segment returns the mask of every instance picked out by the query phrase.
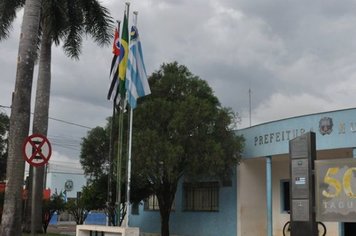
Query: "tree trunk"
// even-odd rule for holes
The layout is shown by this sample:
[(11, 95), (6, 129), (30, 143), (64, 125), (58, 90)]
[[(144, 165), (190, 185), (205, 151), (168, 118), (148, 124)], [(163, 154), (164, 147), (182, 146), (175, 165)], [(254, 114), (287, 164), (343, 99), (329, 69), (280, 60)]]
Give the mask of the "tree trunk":
[(170, 235), (169, 228), (169, 223), (170, 213), (170, 209), (169, 211), (165, 210), (161, 210), (163, 211), (160, 211), (161, 217), (161, 236), (168, 236)]
[(33, 172), (33, 168), (31, 165), (29, 168), (29, 174), (27, 178), (26, 188), (27, 194), (27, 198), (24, 202), (23, 224), (22, 228), (23, 232), (28, 233), (32, 232), (31, 231), (31, 215), (32, 189)]
[[(48, 124), (51, 77), (51, 51), (52, 41), (45, 23), (42, 28), (43, 33), (41, 41), (39, 64), (35, 104), (34, 110), (33, 125), (32, 129), (34, 134), (41, 134), (47, 137)], [(42, 220), (42, 213), (44, 181), (45, 167), (33, 167), (31, 165), (29, 179), (30, 182), (28, 192), (28, 198), (25, 210), (24, 232), (30, 232), (31, 230), (32, 197), (34, 196), (35, 206), (34, 211), (35, 218), (33, 219), (36, 233), (43, 233)], [(36, 181), (35, 188), (35, 196), (32, 192), (32, 185), (33, 181)], [(36, 172), (32, 172), (32, 168), (36, 168)], [(35, 173), (35, 175), (31, 174)]]
[[(43, 34), (41, 42), (38, 76), (36, 94), (33, 123), (33, 133), (41, 134), (47, 136), (48, 127), (49, 105), (50, 98), (51, 76), (51, 50), (52, 42), (50, 34), (46, 24), (43, 24)], [(36, 232), (43, 232), (42, 225), (42, 216), (43, 194), (43, 190), (45, 185), (44, 181), (45, 167), (41, 166), (42, 167), (35, 167), (36, 169), (33, 181), (36, 181), (35, 188), (36, 186), (34, 197), (35, 204), (34, 213), (34, 219), (33, 219)]]
[(40, 20), (41, 0), (26, 0), (19, 46), (18, 59), (15, 87), (13, 98), (10, 121), (9, 144), (9, 152), (7, 164), (7, 185), (5, 195), (4, 205), (0, 235), (7, 236), (21, 235), (22, 211), (22, 194), (24, 178), (24, 170), (25, 164), (23, 159), (22, 148), (24, 139), (28, 136), (30, 119), (31, 94), (32, 86), (34, 63), (37, 49), (36, 44), (38, 36), (37, 34)]
[[(169, 236), (170, 234), (169, 226), (169, 222), (171, 210), (175, 195), (177, 186), (177, 183), (171, 183), (163, 181), (163, 182), (160, 187), (160, 190), (156, 193), (158, 200), (160, 210), (161, 222), (161, 236)], [(164, 178), (162, 179), (166, 179), (168, 178)]]

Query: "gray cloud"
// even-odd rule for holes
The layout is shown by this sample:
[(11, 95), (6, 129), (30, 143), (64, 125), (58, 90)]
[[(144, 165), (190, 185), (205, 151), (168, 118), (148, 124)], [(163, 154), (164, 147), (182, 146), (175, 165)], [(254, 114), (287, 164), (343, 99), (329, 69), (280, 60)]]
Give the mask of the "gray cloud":
[[(242, 116), (241, 128), (249, 125), (249, 99), (248, 90), (252, 89), (252, 124), (304, 114), (347, 108), (355, 106), (356, 53), (356, 45), (354, 41), (356, 34), (356, 2), (352, 0), (338, 1), (329, 1), (241, 0), (194, 0), (149, 0), (145, 1), (131, 1), (130, 10), (139, 10), (138, 23), (148, 75), (158, 69), (162, 63), (176, 61), (187, 66), (194, 74), (207, 81), (223, 105), (232, 108)], [(60, 48), (53, 48), (52, 73), (52, 90), (50, 116), (92, 127), (106, 124), (106, 119), (111, 113), (111, 103), (105, 100), (109, 81), (109, 69), (112, 57), (111, 46), (100, 48), (87, 38), (83, 46), (83, 53), (78, 61), (73, 61), (65, 56)], [(0, 104), (7, 105), (11, 103), (11, 93), (14, 87), (19, 29), (22, 19), (17, 19), (9, 40), (0, 42), (0, 69), (1, 73)], [(64, 155), (78, 159), (81, 137), (86, 135), (87, 129), (68, 125), (51, 120), (49, 134), (57, 144), (58, 156)], [(112, 0), (103, 2), (111, 11), (113, 17), (119, 20), (123, 19), (124, 3)], [(68, 139), (73, 145), (64, 144), (62, 148), (58, 143), (64, 142)]]

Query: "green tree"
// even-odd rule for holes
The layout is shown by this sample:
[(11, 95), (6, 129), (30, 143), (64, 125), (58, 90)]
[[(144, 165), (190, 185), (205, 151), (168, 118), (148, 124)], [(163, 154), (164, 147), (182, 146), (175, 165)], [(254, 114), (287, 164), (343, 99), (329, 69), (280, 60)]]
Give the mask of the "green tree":
[(77, 199), (69, 199), (67, 203), (65, 204), (65, 208), (74, 218), (76, 222), (76, 224), (80, 225), (83, 224), (88, 215), (90, 211), (94, 209), (95, 204), (92, 204), (94, 203), (89, 201), (96, 199), (91, 197), (93, 197), (90, 192), (93, 190), (91, 189), (86, 189), (85, 191), (87, 192), (85, 196), (86, 197), (78, 196), (77, 195)]
[[(108, 168), (108, 164), (116, 167), (116, 160), (112, 163), (108, 163), (109, 145), (110, 136), (113, 135), (114, 142), (114, 147), (117, 147), (117, 125), (115, 122), (113, 134), (111, 134), (111, 119), (108, 119), (108, 122), (105, 128), (97, 127), (88, 132), (87, 137), (83, 138), (81, 145), (80, 161), (86, 175), (90, 177), (91, 180), (88, 186), (84, 187), (87, 192), (83, 190), (83, 197), (90, 196), (90, 193), (97, 198), (90, 200), (99, 208), (92, 207), (92, 209), (101, 209), (103, 205), (106, 205), (106, 209), (110, 219), (111, 225), (115, 225), (115, 215), (114, 211), (116, 191), (116, 168)], [(132, 180), (130, 200), (133, 202), (137, 203), (151, 195), (145, 183), (136, 177)], [(121, 190), (121, 203), (125, 203), (126, 194), (125, 191), (125, 179), (122, 179)], [(108, 176), (111, 176), (112, 182), (110, 191), (108, 191)], [(122, 207), (121, 211), (122, 215), (120, 221), (122, 222), (126, 210)], [(108, 194), (112, 193), (111, 202), (108, 202)], [(123, 173), (125, 169), (125, 161), (122, 164)], [(118, 149), (114, 148), (116, 153)], [(125, 121), (127, 121), (127, 117), (125, 117)], [(124, 136), (124, 140), (126, 140), (126, 136)], [(109, 174), (109, 170), (111, 170), (111, 174)], [(116, 122), (119, 119), (115, 119)]]
[[(40, 51), (39, 66), (39, 71), (37, 85), (35, 105), (35, 110), (33, 124), (33, 132), (40, 133), (46, 135), (48, 127), (48, 117), (51, 77), (51, 50), (53, 42), (58, 45), (61, 39), (64, 43), (63, 48), (66, 54), (72, 58), (79, 59), (79, 55), (81, 51), (82, 40), (82, 36), (86, 34), (92, 36), (97, 43), (101, 46), (110, 43), (112, 28), (112, 20), (107, 9), (100, 4), (98, 0), (89, 1), (85, 0), (69, 1), (61, 1), (53, 0), (43, 2), (43, 9), (41, 21), (42, 31), (42, 35)], [(36, 209), (40, 208), (41, 200), (42, 185), (44, 178), (44, 168), (42, 167), (37, 169), (36, 179), (38, 188), (36, 190)], [(39, 228), (39, 222), (34, 223)], [(38, 216), (41, 211), (37, 211)]]
[(159, 70), (151, 75), (149, 79), (152, 94), (143, 98), (134, 113), (132, 159), (133, 176), (141, 176), (149, 185), (152, 192), (157, 196), (161, 215), (161, 236), (169, 236), (169, 221), (172, 204), (174, 200), (178, 182), (183, 175), (197, 179), (208, 176), (223, 179), (229, 177), (232, 169), (239, 160), (243, 145), (243, 137), (236, 136), (231, 128), (237, 118), (231, 109), (222, 107), (211, 89), (206, 82), (195, 76), (184, 66), (175, 63), (163, 64)]
[[(0, 182), (1, 182), (5, 179), (6, 175), (6, 164), (8, 152), (6, 151), (8, 150), (7, 145), (7, 139), (9, 127), (9, 117), (4, 113), (0, 113)], [(4, 192), (0, 192), (0, 223), (1, 225), (1, 220), (3, 208), (4, 200)]]
[[(86, 187), (87, 191), (83, 191), (83, 196), (88, 195), (97, 195), (101, 196), (93, 200), (97, 206), (105, 205), (109, 219), (110, 225), (115, 225), (115, 202), (116, 191), (115, 187), (116, 185), (113, 177), (114, 175), (114, 168), (110, 167), (109, 158), (108, 159), (110, 145), (109, 143), (110, 135), (117, 136), (115, 131), (112, 135), (111, 132), (111, 119), (108, 119), (108, 123), (105, 128), (97, 127), (89, 131), (86, 137), (82, 139), (81, 148), (80, 161), (86, 175), (89, 176), (91, 180)], [(108, 177), (111, 179), (110, 186)]]
[(8, 152), (7, 143), (9, 127), (9, 117), (4, 113), (0, 113), (0, 181), (2, 181), (5, 179), (6, 175), (6, 164)]
[(49, 200), (45, 200), (43, 201), (42, 214), (42, 223), (43, 229), (45, 233), (47, 232), (47, 228), (51, 219), (55, 212), (59, 213), (64, 210), (65, 206), (65, 203), (62, 196), (62, 193), (58, 194), (56, 191), (50, 198)]
[(92, 178), (96, 179), (100, 179), (104, 174), (103, 169), (106, 169), (106, 164), (108, 154), (109, 146), (109, 132), (108, 126), (105, 128), (97, 127), (89, 131), (87, 137), (84, 137), (82, 141), (81, 146), (80, 162), (84, 170), (84, 173)]
[(4, 199), (4, 192), (0, 192), (0, 225), (1, 223), (3, 209)]
[[(5, 192), (4, 207), (2, 219), (2, 223), (0, 229), (0, 235), (4, 236), (21, 235), (21, 226), (22, 191), (24, 176), (24, 170), (25, 164), (23, 160), (17, 157), (22, 156), (22, 142), (27, 136), (29, 131), (31, 91), (32, 87), (34, 62), (36, 57), (36, 53), (37, 49), (36, 44), (38, 37), (37, 33), (39, 27), (41, 4), (41, 0), (26, 0), (20, 38), (17, 65), (16, 79), (10, 120), (9, 143), (7, 166), (7, 191)], [(12, 7), (12, 1), (5, 1), (0, 3), (0, 9), (7, 8), (9, 3)], [(5, 14), (0, 15), (1, 20), (0, 33), (3, 33), (3, 18)]]

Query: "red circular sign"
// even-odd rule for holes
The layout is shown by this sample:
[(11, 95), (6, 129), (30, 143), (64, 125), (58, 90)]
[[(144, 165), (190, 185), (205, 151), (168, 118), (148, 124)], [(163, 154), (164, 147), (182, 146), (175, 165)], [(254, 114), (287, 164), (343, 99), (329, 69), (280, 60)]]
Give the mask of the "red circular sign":
[(44, 136), (40, 134), (32, 134), (32, 135), (28, 137), (24, 140), (23, 149), (23, 154), (24, 160), (28, 162), (31, 165), (36, 167), (45, 165), (49, 160), (52, 152), (51, 145), (48, 139)]

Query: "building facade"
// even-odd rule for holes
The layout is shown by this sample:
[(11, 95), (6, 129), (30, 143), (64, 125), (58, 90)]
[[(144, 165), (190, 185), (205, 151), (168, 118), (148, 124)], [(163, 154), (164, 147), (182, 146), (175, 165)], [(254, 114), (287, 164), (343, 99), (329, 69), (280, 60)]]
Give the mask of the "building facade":
[[(289, 141), (307, 132), (314, 132), (316, 135), (316, 160), (325, 160), (351, 158), (355, 158), (356, 136), (356, 109), (346, 109), (343, 110), (307, 115), (267, 123), (236, 131), (245, 137), (245, 151), (241, 163), (238, 168), (237, 180), (238, 192), (237, 198), (238, 210), (237, 215), (238, 221), (237, 234), (242, 236), (269, 235), (282, 236), (282, 230), (284, 225), (290, 218), (288, 211), (290, 207), (289, 202), (289, 182), (290, 176), (289, 145)], [(324, 222), (327, 228), (327, 235), (351, 236), (355, 233), (353, 223), (333, 222)]]
[[(240, 164), (236, 167), (236, 171), (231, 186), (225, 187), (219, 182), (218, 195), (218, 209), (211, 211), (198, 210), (192, 212), (186, 203), (189, 198), (189, 187), (185, 186), (183, 180), (179, 185), (176, 195), (175, 206), (170, 219), (170, 230), (173, 235), (196, 236), (283, 236), (282, 230), (285, 223), (290, 220), (289, 188), (290, 171), (289, 148), (289, 142), (293, 139), (308, 132), (314, 132), (316, 136), (316, 160), (325, 160), (350, 159), (356, 157), (356, 109), (347, 109), (343, 110), (305, 115), (266, 123), (235, 131), (237, 134), (245, 137), (245, 147)], [(130, 217), (130, 226), (137, 226), (148, 235), (159, 235), (160, 229), (160, 223), (159, 212), (154, 207), (154, 200), (151, 200), (151, 208), (141, 204)], [(347, 222), (324, 222), (327, 228), (327, 235), (351, 236), (355, 234), (355, 223)], [(205, 198), (201, 194), (201, 199)]]
[(78, 162), (78, 166), (69, 166), (68, 164), (64, 165), (63, 163), (52, 163), (50, 162), (47, 167), (46, 187), (50, 189), (52, 194), (56, 192), (59, 193), (64, 193), (66, 198), (77, 198), (77, 193), (82, 191), (83, 186), (85, 186), (87, 182), (84, 172), (79, 163)]

